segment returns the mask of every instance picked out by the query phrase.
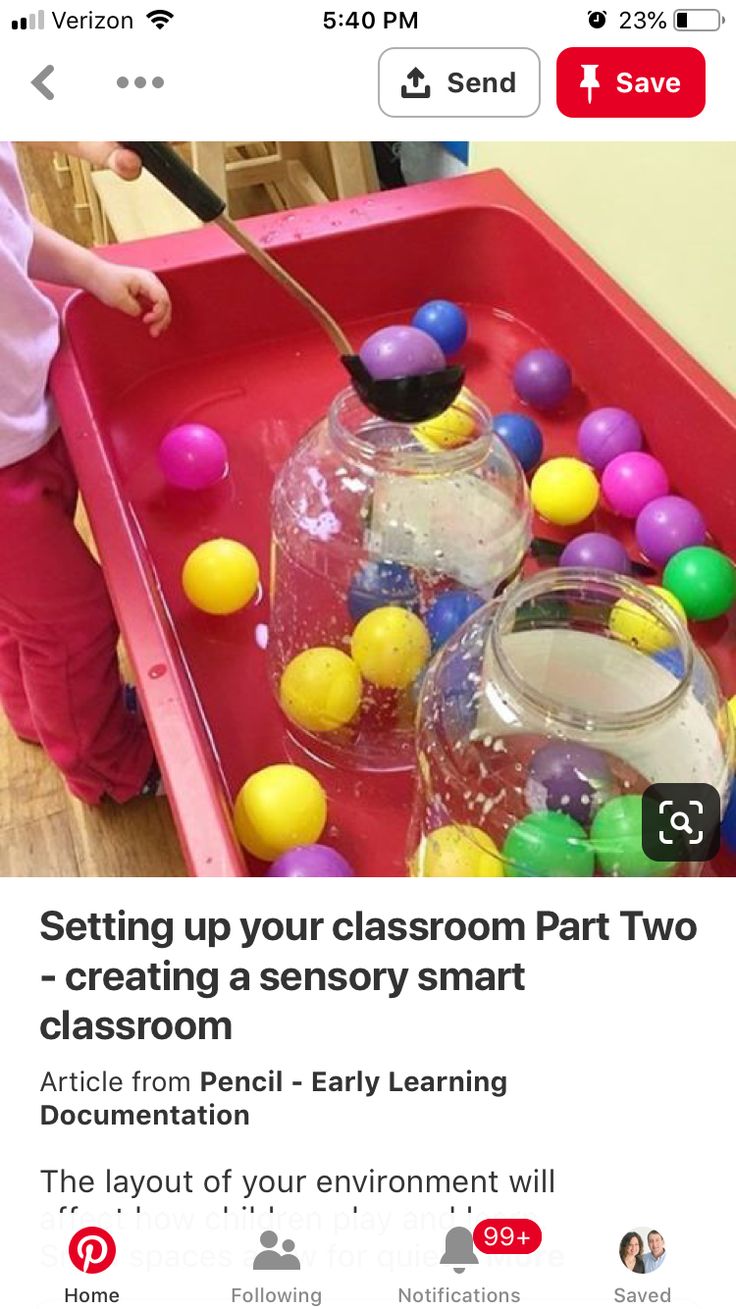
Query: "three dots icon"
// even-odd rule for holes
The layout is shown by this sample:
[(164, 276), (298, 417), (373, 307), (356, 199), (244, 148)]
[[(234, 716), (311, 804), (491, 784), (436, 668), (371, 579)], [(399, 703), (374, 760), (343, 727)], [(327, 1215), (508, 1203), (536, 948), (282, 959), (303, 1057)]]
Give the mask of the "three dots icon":
[[(164, 85), (164, 78), (157, 76), (151, 79), (150, 85), (156, 89), (161, 89)], [(133, 84), (136, 88), (141, 89), (145, 88), (147, 84), (147, 78), (139, 76), (134, 79)], [(117, 86), (121, 89), (125, 89), (129, 87), (130, 83), (130, 79), (125, 76), (122, 76), (117, 79)]]

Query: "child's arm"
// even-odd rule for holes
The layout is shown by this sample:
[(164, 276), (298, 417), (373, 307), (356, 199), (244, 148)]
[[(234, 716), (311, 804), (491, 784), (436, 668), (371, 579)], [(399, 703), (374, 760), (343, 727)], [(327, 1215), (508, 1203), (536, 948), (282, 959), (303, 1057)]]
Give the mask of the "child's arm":
[(156, 275), (148, 270), (108, 263), (91, 251), (82, 247), (35, 221), (34, 226), (34, 241), (29, 266), (30, 275), (35, 279), (86, 290), (106, 305), (134, 317), (142, 316), (153, 337), (157, 337), (169, 327), (172, 312), (169, 293)]

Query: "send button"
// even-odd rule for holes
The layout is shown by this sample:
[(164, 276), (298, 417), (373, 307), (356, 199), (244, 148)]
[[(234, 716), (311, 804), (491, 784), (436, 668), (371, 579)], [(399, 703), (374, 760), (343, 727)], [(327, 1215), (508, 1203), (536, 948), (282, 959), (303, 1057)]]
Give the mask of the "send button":
[(392, 117), (474, 118), (479, 117), (529, 117), (538, 111), (540, 103), (541, 68), (539, 56), (530, 48), (402, 48), (384, 50), (379, 61), (379, 105), (385, 114)]

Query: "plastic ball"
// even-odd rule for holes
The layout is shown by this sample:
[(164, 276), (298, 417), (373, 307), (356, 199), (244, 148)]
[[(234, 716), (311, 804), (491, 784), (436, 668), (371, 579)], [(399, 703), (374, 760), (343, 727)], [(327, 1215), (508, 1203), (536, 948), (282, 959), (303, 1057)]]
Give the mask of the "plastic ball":
[(341, 650), (330, 647), (316, 647), (304, 651), (289, 662), (282, 673), (280, 684), (280, 701), (283, 711), (290, 720), (307, 731), (330, 732), (343, 727), (355, 717), (360, 707), (362, 691), (362, 682), (359, 669), (353, 659)]
[(582, 826), (589, 826), (596, 812), (607, 796), (613, 781), (609, 764), (604, 754), (583, 744), (563, 742), (551, 742), (536, 751), (530, 763), (526, 792), (527, 802), (532, 810), (549, 810), (567, 814)]
[(582, 458), (600, 473), (616, 457), (627, 452), (641, 451), (643, 444), (643, 435), (637, 420), (627, 411), (614, 407), (604, 407), (593, 411), (583, 420), (578, 430), (578, 449)]
[(234, 820), (238, 838), (247, 851), (258, 858), (270, 862), (294, 847), (314, 844), (318, 840), (325, 826), (327, 815), (326, 797), (322, 786), (308, 771), (294, 765), (280, 764), (267, 767), (251, 775), (240, 790), (235, 803)]
[(393, 606), (387, 606), (374, 610), (361, 619), (353, 633), (351, 641), (352, 655), (362, 674), (368, 681), (382, 688), (405, 689), (412, 683), (429, 659), (431, 646), (429, 634), (424, 624), (416, 615), (405, 609)]
[(435, 340), (427, 333), (411, 326), (391, 326), (379, 330), (366, 339), (360, 351), (360, 358), (371, 377), (375, 380), (395, 379), (404, 376), (417, 376), (445, 368), (446, 362), (443, 352)]
[(472, 401), (469, 393), (464, 388), (450, 407), (436, 417), (414, 426), (411, 432), (426, 446), (432, 450), (446, 450), (458, 448), (468, 443), (477, 436), (476, 420), (472, 410)]
[(529, 814), (510, 829), (503, 846), (503, 858), (507, 861), (506, 876), (565, 876), (584, 877), (593, 876), (595, 861), (593, 848), (583, 827), (567, 814), (547, 810)]
[(524, 354), (517, 362), (513, 371), (513, 384), (520, 399), (540, 410), (554, 410), (560, 407), (569, 396), (572, 386), (572, 375), (569, 365), (560, 355), (549, 349), (535, 349)]
[[(676, 645), (676, 638), (666, 624), (635, 601), (621, 600), (614, 605), (609, 618), (609, 628), (616, 636), (639, 649), (642, 653), (651, 654), (666, 650)], [(652, 586), (647, 589), (657, 595), (670, 606), (686, 626), (687, 616), (681, 603), (674, 594), (662, 587)]]
[(569, 542), (561, 554), (559, 562), (561, 567), (570, 567), (603, 570), (625, 575), (632, 573), (632, 564), (624, 547), (616, 538), (604, 533), (591, 532), (582, 534)]
[(484, 602), (478, 594), (465, 588), (455, 588), (441, 593), (426, 612), (425, 621), (432, 643), (432, 647), (435, 651), (446, 642), (458, 629)]
[(375, 609), (389, 605), (414, 610), (419, 608), (419, 590), (411, 570), (403, 565), (387, 561), (367, 562), (355, 575), (348, 590), (347, 605), (351, 617), (356, 622)]
[(616, 456), (604, 469), (602, 477), (602, 489), (610, 508), (618, 515), (627, 518), (636, 518), (650, 501), (667, 495), (669, 491), (669, 480), (665, 469), (661, 463), (648, 453), (633, 451)]
[(723, 841), (732, 852), (736, 853), (736, 785), (732, 791), (728, 805), (721, 826), (721, 837)]
[(525, 472), (531, 472), (540, 461), (543, 451), (543, 437), (538, 425), (530, 418), (525, 415), (510, 412), (496, 415), (493, 421), (493, 430), (517, 458)]
[(601, 808), (594, 821), (591, 831), (591, 842), (595, 850), (600, 872), (610, 876), (636, 877), (665, 875), (677, 866), (672, 862), (658, 862), (651, 859), (644, 853), (642, 846), (643, 804), (641, 795), (631, 794), (611, 799)]
[(550, 460), (540, 466), (532, 478), (530, 491), (532, 504), (541, 517), (550, 522), (562, 526), (574, 525), (587, 519), (598, 504), (600, 489), (595, 475), (588, 465), (577, 459), (568, 457), (559, 457)]
[(736, 733), (736, 694), (729, 699), (728, 704), (729, 711), (732, 721), (734, 730)]
[(653, 660), (671, 674), (676, 680), (681, 681), (685, 675), (686, 664), (682, 652), (676, 647), (671, 647), (654, 653)]
[(229, 615), (246, 606), (258, 590), (259, 578), (258, 563), (251, 551), (239, 542), (223, 538), (217, 538), (200, 544), (187, 557), (182, 572), (182, 586), (187, 597), (194, 606), (207, 613), (215, 615)]
[(196, 423), (187, 423), (170, 430), (160, 443), (158, 451), (159, 465), (166, 479), (171, 485), (187, 490), (201, 490), (213, 486), (225, 476), (228, 468), (228, 450), (223, 438), (213, 429), (205, 425)]
[(670, 559), (666, 566), (663, 576), (664, 585), (675, 594), (683, 605), (688, 617), (697, 621), (706, 621), (720, 617), (728, 611), (736, 600), (736, 568), (730, 559), (722, 552), (706, 546), (693, 546), (681, 551)]
[(480, 829), (469, 825), (458, 826), (448, 825), (434, 831), (423, 839), (412, 868), (413, 875), (425, 877), (504, 877), (504, 870), (496, 845), (488, 835)]
[(458, 353), (465, 344), (468, 334), (468, 322), (466, 313), (455, 303), (441, 299), (424, 303), (415, 314), (412, 320), (412, 325), (430, 335), (440, 347), (447, 358)]
[(642, 510), (637, 519), (635, 529), (637, 542), (644, 557), (659, 566), (664, 566), (673, 555), (686, 548), (703, 544), (707, 535), (707, 526), (703, 516), (693, 503), (682, 497), (672, 495), (660, 497), (649, 502)]
[(330, 878), (355, 876), (354, 871), (348, 862), (336, 851), (319, 843), (294, 847), (283, 854), (271, 864), (267, 875), (272, 878), (304, 878), (321, 877)]

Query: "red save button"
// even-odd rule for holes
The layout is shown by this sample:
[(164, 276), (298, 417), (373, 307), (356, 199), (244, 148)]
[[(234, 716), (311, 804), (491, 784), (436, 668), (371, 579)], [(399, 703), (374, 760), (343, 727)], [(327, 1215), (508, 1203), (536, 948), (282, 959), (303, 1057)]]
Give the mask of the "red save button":
[(568, 48), (559, 55), (557, 63), (557, 106), (568, 118), (689, 118), (697, 116), (704, 110), (706, 99), (706, 66), (704, 54), (698, 49), (679, 46), (675, 48)]

